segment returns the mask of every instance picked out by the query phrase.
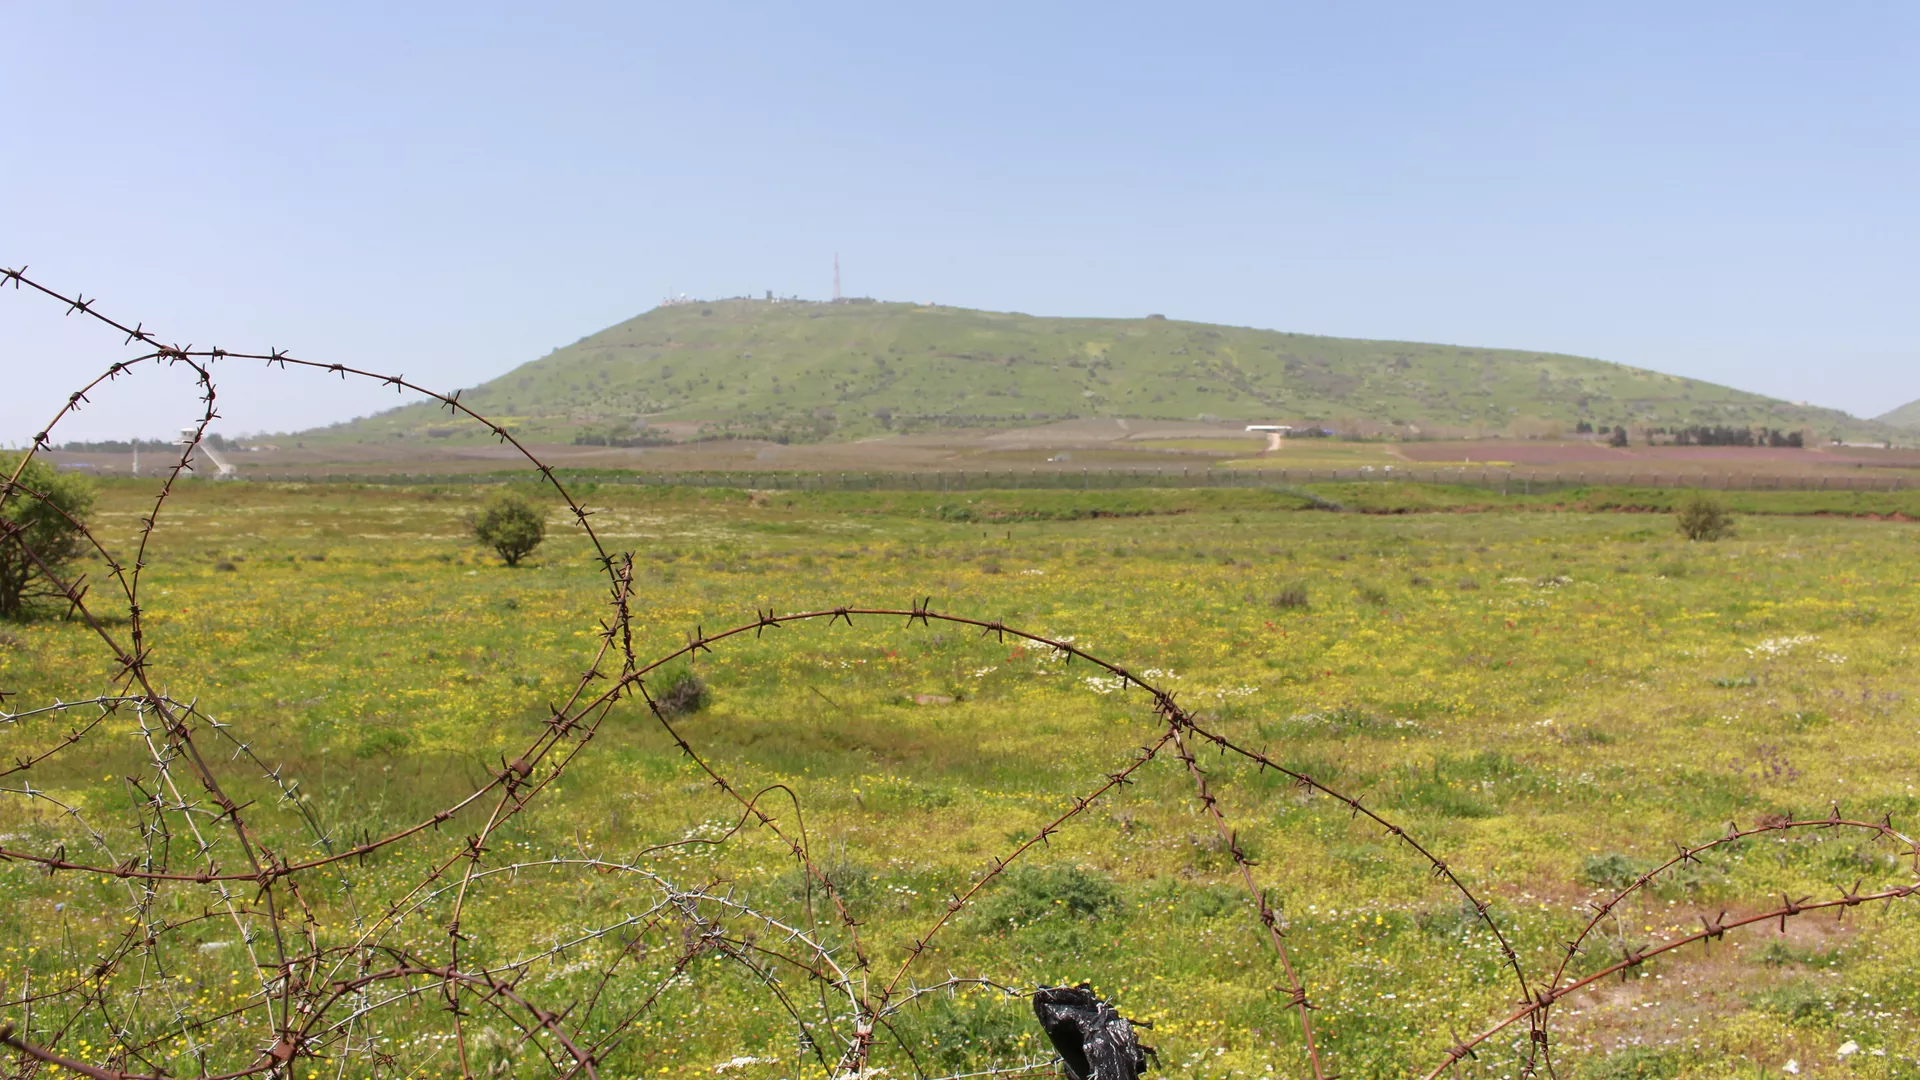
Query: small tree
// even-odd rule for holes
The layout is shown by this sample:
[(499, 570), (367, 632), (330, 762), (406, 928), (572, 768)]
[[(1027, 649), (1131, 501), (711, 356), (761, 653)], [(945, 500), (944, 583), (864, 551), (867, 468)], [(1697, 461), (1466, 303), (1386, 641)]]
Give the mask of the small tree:
[[(13, 489), (0, 487), (0, 614), (0, 618), (19, 618), (28, 601), (39, 594), (57, 594), (46, 576), (49, 571), (57, 573), (87, 550), (81, 528), (93, 504), (94, 486), (86, 476), (59, 472), (41, 459), (28, 460)], [(0, 454), (0, 485), (4, 485), (20, 463), (19, 454)]]
[(472, 521), (473, 536), (481, 543), (494, 549), (511, 568), (532, 551), (544, 540), (545, 518), (540, 509), (524, 496), (510, 491), (501, 491), (490, 497), (479, 514)]
[(1734, 532), (1733, 517), (1722, 503), (1702, 491), (1694, 491), (1680, 506), (1675, 513), (1678, 530), (1691, 541), (1714, 541), (1732, 536)]

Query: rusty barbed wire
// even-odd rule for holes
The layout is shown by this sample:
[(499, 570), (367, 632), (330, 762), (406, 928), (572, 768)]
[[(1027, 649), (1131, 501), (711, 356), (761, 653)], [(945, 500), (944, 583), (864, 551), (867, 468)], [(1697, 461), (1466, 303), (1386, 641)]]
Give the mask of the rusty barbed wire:
[[(1018, 861), (1169, 755), (1177, 761), (1240, 879), (1283, 983), (1272, 1005), (1295, 1015), (1310, 1076), (1334, 1080), (1315, 1035), (1311, 981), (1289, 949), (1284, 907), (1241, 843), (1197, 751), (1205, 749), (1279, 775), (1393, 838), (1470, 910), (1516, 986), (1518, 1006), (1466, 1038), (1453, 1036), (1430, 1080), (1520, 1023), (1528, 1033), (1516, 1056), (1523, 1074), (1552, 1073), (1551, 1007), (1599, 980), (1731, 930), (1913, 896), (1920, 885), (1852, 886), (1835, 899), (1783, 896), (1780, 904), (1702, 921), (1699, 931), (1637, 946), (1577, 977), (1570, 970), (1604, 922), (1636, 893), (1702, 854), (1756, 835), (1820, 830), (1863, 834), (1908, 854), (1920, 875), (1920, 845), (1891, 824), (1843, 817), (1766, 821), (1678, 851), (1600, 903), (1543, 982), (1532, 977), (1481, 892), (1405, 829), (1354, 797), (1215, 731), (1152, 680), (1064, 639), (935, 609), (928, 597), (901, 608), (846, 606), (783, 614), (771, 609), (716, 633), (697, 628), (678, 649), (645, 661), (634, 650), (634, 552), (611, 552), (588, 520), (594, 515), (513, 433), (460, 402), (399, 377), (289, 355), (173, 345), (28, 278), (24, 270), (0, 270), (0, 284), (33, 291), (122, 334), (143, 352), (113, 364), (63, 403), (0, 485), (0, 509), (17, 497), (65, 512), (20, 481), (31, 459), (51, 447), (51, 434), (104, 386), (153, 368), (187, 368), (202, 406), (122, 561), (83, 521), (67, 519), (112, 581), (126, 612), (124, 636), (95, 610), (85, 574), (65, 579), (11, 526), (0, 529), (114, 660), (110, 691), (7, 711), (0, 693), (0, 726), (59, 720), (64, 729), (0, 767), (0, 796), (23, 799), (75, 824), (84, 851), (32, 850), (0, 837), (0, 861), (91, 880), (124, 896), (123, 923), (89, 961), (37, 986), (28, 967), (17, 989), (0, 981), (0, 1043), (16, 1054), (16, 1077), (50, 1065), (100, 1080), (160, 1080), (183, 1055), (205, 1080), (292, 1076), (302, 1067), (401, 1075), (448, 1057), (462, 1076), (482, 1075), (476, 1017), (498, 1020), (557, 1077), (590, 1076), (642, 1034), (641, 1020), (710, 960), (758, 985), (793, 1032), (795, 1076), (806, 1060), (830, 1077), (867, 1076), (876, 1047), (890, 1039), (922, 1080), (934, 1080), (895, 1023), (909, 1006), (970, 990), (1021, 998), (1036, 988), (975, 973), (919, 982), (915, 971), (939, 935)], [(239, 360), (350, 377), (421, 394), (508, 444), (564, 503), (606, 580), (605, 609), (586, 665), (532, 737), (445, 807), (356, 839), (322, 818), (298, 778), (193, 699), (173, 696), (154, 680), (158, 654), (139, 599), (155, 530), (218, 412), (214, 364)], [(883, 968), (848, 895), (811, 849), (799, 793), (783, 783), (748, 791), (697, 749), (649, 689), (647, 678), (665, 666), (772, 629), (807, 623), (853, 626), (856, 618), (954, 626), (1042, 647), (1068, 663), (1079, 660), (1148, 695), (1155, 721), (1113, 769), (955, 889), (892, 965)], [(637, 701), (695, 771), (738, 810), (727, 827), (614, 858), (587, 853), (499, 859), (502, 830), (566, 775), (622, 703)], [(489, 924), (474, 904), (483, 889), (540, 874), (609, 878), (646, 890), (652, 899), (592, 925), (553, 929), (547, 943), (510, 956), (488, 957)], [(804, 881), (804, 920), (782, 920), (720, 877), (682, 885), (640, 860), (672, 849), (724, 847), (752, 832), (770, 837)], [(33, 771), (111, 733), (139, 747), (140, 766), (121, 778), (128, 827), (96, 823), (92, 809), (32, 785)], [(218, 1007), (195, 1004), (180, 947), (211, 925), (230, 926), (254, 976), (240, 999)], [(406, 1064), (379, 1021), (397, 1009), (446, 1011), (448, 1036)], [(377, 872), (388, 854), (478, 818), (477, 826), (380, 897)], [(587, 985), (565, 1005), (543, 1003), (533, 975), (579, 964)], [(1052, 1067), (1052, 1059), (1015, 1061), (937, 1079), (1024, 1075)], [(73, 1038), (84, 1017), (112, 1039), (87, 1061)], [(313, 896), (325, 893), (339, 925), (327, 926)], [(792, 805), (791, 828), (768, 807), (777, 799)], [(817, 888), (831, 912), (824, 922), (811, 901)], [(287, 819), (292, 835), (263, 824)]]

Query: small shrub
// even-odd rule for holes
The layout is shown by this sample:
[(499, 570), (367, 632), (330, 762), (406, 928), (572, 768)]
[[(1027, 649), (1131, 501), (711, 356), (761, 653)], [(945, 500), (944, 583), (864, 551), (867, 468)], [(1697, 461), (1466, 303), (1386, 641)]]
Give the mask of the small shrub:
[(38, 456), (21, 465), (19, 454), (0, 454), (0, 483), (19, 468), (18, 491), (12, 491), (0, 507), (0, 531), (6, 538), (0, 541), (0, 618), (21, 618), (34, 597), (58, 597), (59, 591), (45, 571), (62, 572), (89, 549), (81, 529), (89, 517), (95, 495), (92, 481), (77, 474), (60, 472)]
[(975, 906), (978, 917), (991, 926), (1016, 928), (1030, 925), (1051, 916), (1067, 919), (1088, 920), (1096, 919), (1119, 904), (1119, 894), (1112, 880), (1101, 872), (1070, 865), (1056, 865), (1044, 867), (1015, 867), (1007, 873), (1004, 883)]
[(1734, 535), (1733, 517), (1722, 503), (1704, 492), (1695, 491), (1677, 508), (1675, 516), (1678, 529), (1690, 541), (1716, 541)]
[[(1697, 863), (1683, 863), (1670, 868), (1645, 886), (1654, 896), (1664, 898), (1693, 898), (1704, 892), (1711, 892), (1726, 881), (1726, 872), (1718, 867)], [(1624, 890), (1639, 880), (1653, 865), (1616, 852), (1604, 855), (1590, 856), (1583, 861), (1582, 876), (1589, 884), (1618, 892)]]
[(1310, 604), (1307, 587), (1304, 583), (1294, 582), (1283, 587), (1270, 601), (1272, 607), (1282, 610), (1304, 610), (1309, 608)]
[(1363, 603), (1373, 606), (1384, 606), (1388, 601), (1388, 595), (1382, 588), (1366, 583), (1361, 583), (1355, 586), (1355, 595)]
[(1645, 868), (1637, 861), (1622, 853), (1615, 852), (1610, 854), (1588, 856), (1583, 860), (1582, 877), (1587, 883), (1599, 887), (1617, 890), (1624, 889), (1639, 879)]
[(490, 498), (480, 513), (472, 521), (472, 533), (478, 542), (495, 550), (510, 567), (517, 566), (518, 562), (533, 551), (544, 539), (545, 515), (526, 497), (512, 491), (501, 491)]
[(711, 694), (706, 684), (689, 667), (674, 667), (667, 670), (649, 690), (655, 704), (663, 714), (669, 717), (687, 715), (701, 711), (710, 704)]

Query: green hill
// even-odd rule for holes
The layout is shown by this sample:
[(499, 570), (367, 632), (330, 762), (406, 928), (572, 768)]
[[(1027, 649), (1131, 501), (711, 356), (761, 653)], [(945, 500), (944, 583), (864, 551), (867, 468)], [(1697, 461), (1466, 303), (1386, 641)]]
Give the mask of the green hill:
[(1877, 423), (1908, 430), (1920, 430), (1920, 400), (1916, 400), (1893, 410), (1875, 419)]
[[(1340, 430), (1395, 428), (1433, 434), (1551, 434), (1585, 420), (1598, 425), (1757, 424), (1843, 436), (1875, 427), (1835, 410), (1804, 407), (1731, 388), (1585, 358), (1524, 351), (1331, 338), (1169, 320), (1056, 318), (871, 301), (831, 304), (740, 299), (664, 306), (597, 333), (463, 393), (462, 400), (534, 441), (616, 441), (701, 434), (795, 441), (846, 439), (943, 427), (1020, 426), (1068, 418), (1113, 417), (1322, 423)], [(480, 436), (427, 405), (412, 405), (308, 434), (324, 440), (468, 440)]]

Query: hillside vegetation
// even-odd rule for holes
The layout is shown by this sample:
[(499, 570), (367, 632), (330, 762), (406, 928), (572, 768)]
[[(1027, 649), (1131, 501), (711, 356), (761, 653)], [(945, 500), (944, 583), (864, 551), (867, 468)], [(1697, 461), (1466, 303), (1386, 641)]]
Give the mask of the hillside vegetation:
[[(897, 303), (855, 302), (836, 304), (732, 300), (661, 307), (590, 336), (464, 393), (461, 399), (536, 441), (644, 442), (652, 438), (728, 435), (790, 441), (855, 438), (944, 427), (1001, 427), (1087, 417), (1250, 420), (1324, 424), (1342, 431), (1396, 429), (1407, 435), (1549, 434), (1584, 420), (1599, 425), (1755, 424), (1836, 436), (1875, 428), (1838, 411), (1800, 406), (1717, 385), (1580, 357), (1523, 351), (1323, 337), (1168, 320), (1053, 318)], [(479, 438), (480, 434), (426, 405), (414, 405), (310, 434), (357, 440)]]
[(1876, 422), (1898, 428), (1913, 430), (1920, 430), (1920, 400), (1916, 400), (1893, 410), (1877, 418)]

